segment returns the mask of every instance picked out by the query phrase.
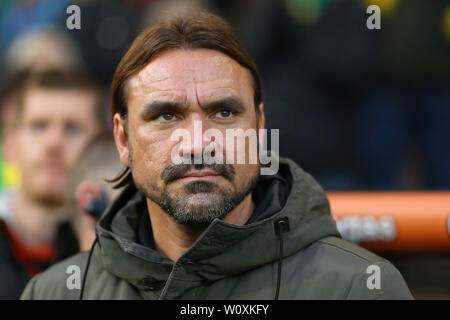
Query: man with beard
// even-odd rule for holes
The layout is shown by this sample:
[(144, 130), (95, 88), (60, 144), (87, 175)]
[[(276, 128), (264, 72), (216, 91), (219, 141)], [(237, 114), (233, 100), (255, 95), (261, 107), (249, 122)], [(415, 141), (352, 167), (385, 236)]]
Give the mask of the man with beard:
[[(116, 187), (126, 186), (125, 190), (115, 199), (98, 223), (96, 240), (89, 253), (82, 253), (59, 264), (32, 279), (22, 295), (23, 299), (326, 299), (370, 299), (381, 298), (408, 299), (412, 297), (400, 273), (386, 260), (341, 239), (329, 211), (327, 198), (314, 179), (289, 159), (280, 159), (279, 170), (272, 175), (262, 175), (262, 166), (257, 162), (235, 160), (234, 155), (249, 160), (257, 148), (241, 149), (231, 142), (229, 132), (259, 132), (265, 125), (260, 79), (255, 65), (226, 22), (211, 13), (202, 13), (166, 19), (144, 31), (135, 41), (118, 66), (112, 82), (112, 102), (115, 142), (124, 168), (114, 180)], [(378, 271), (373, 285), (366, 270)]]
[(14, 127), (7, 133), (9, 142), (5, 146), (6, 152), (20, 169), (22, 179), (18, 190), (2, 193), (0, 203), (0, 299), (18, 299), (29, 279), (52, 264), (78, 252), (77, 242), (68, 222), (68, 218), (61, 214), (60, 210), (64, 204), (64, 190), (69, 173), (82, 149), (89, 139), (101, 129), (103, 122), (101, 96), (94, 83), (87, 75), (77, 71), (59, 71), (54, 70), (31, 75), (25, 80), (18, 96), (17, 114)]

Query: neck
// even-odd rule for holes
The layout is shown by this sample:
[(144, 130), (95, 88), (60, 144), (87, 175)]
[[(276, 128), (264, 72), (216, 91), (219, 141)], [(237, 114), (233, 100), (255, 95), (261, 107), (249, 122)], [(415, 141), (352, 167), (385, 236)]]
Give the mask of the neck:
[[(147, 204), (150, 217), (156, 250), (160, 252), (175, 262), (182, 254), (188, 250), (203, 231), (203, 229), (197, 233), (188, 232), (182, 226), (177, 223), (154, 202), (147, 198)], [(223, 220), (228, 223), (236, 225), (243, 225), (247, 222), (254, 210), (254, 206), (251, 194), (249, 194), (246, 198), (227, 215)]]
[(47, 206), (26, 196), (23, 192), (19, 192), (13, 209), (13, 215), (11, 221), (11, 226), (14, 233), (26, 244), (31, 246), (53, 242), (57, 229), (61, 217), (55, 212), (57, 208)]

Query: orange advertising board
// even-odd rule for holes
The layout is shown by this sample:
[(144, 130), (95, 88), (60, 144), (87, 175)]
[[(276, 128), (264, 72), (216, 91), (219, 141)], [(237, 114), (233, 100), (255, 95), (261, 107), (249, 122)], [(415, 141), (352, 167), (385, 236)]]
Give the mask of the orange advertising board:
[(450, 252), (450, 192), (327, 192), (333, 217), (336, 221), (343, 238), (356, 242), (370, 250), (379, 252), (392, 253), (439, 252)]

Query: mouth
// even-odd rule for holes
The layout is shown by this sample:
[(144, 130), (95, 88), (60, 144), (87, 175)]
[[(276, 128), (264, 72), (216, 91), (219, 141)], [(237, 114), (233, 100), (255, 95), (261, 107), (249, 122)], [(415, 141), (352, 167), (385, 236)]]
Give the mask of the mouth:
[(50, 164), (44, 163), (46, 164), (42, 164), (38, 169), (39, 171), (44, 172), (49, 174), (53, 174), (60, 175), (65, 173), (65, 171), (66, 171), (64, 166), (60, 164)]
[(219, 174), (213, 171), (209, 170), (202, 170), (200, 171), (191, 171), (185, 174), (183, 177), (179, 178), (180, 181), (188, 182), (188, 181), (209, 180), (215, 180), (219, 178), (220, 176)]

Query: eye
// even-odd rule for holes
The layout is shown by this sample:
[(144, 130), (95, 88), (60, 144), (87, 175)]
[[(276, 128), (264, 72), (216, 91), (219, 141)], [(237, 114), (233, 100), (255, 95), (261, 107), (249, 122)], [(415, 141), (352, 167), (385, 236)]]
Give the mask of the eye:
[(47, 126), (47, 125), (46, 121), (42, 120), (35, 120), (30, 123), (29, 127), (31, 131), (36, 132), (43, 131)]
[(75, 135), (82, 132), (82, 126), (76, 123), (67, 123), (65, 127), (66, 134), (67, 133), (71, 135)]
[(222, 110), (216, 113), (216, 116), (221, 119), (228, 119), (232, 117), (233, 116), (233, 112), (229, 110), (225, 109)]
[(161, 115), (157, 117), (157, 120), (164, 122), (172, 121), (176, 119), (176, 116), (174, 114), (168, 113), (164, 113), (166, 114), (161, 114)]

